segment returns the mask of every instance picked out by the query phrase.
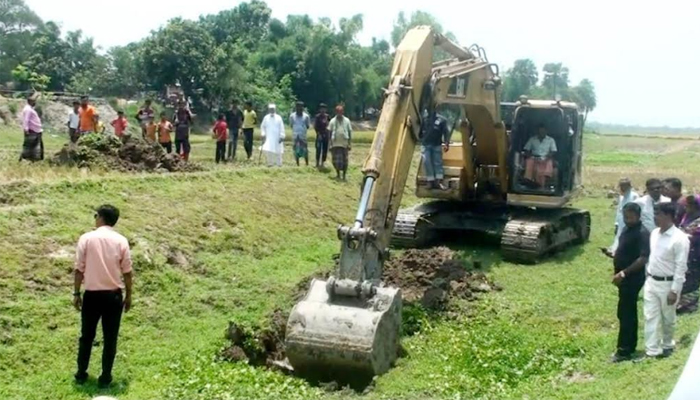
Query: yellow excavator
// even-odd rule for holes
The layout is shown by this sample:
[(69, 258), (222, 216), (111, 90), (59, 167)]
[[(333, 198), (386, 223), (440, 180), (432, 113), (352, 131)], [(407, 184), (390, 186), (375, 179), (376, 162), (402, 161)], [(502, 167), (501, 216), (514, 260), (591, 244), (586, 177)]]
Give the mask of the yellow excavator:
[[(390, 242), (411, 246), (428, 244), (442, 232), (477, 230), (502, 233), (504, 254), (526, 261), (537, 258), (556, 248), (588, 238), (589, 222), (588, 212), (565, 208), (581, 181), (581, 120), (575, 104), (552, 101), (530, 101), (524, 98), (514, 108), (508, 124), (501, 122), (498, 67), (487, 60), (484, 50), (476, 45), (465, 49), (427, 27), (416, 27), (407, 32), (397, 49), (382, 110), (370, 152), (362, 168), (363, 178), (361, 197), (354, 224), (339, 227), (337, 232), (341, 245), (339, 265), (328, 280), (313, 280), (305, 297), (295, 305), (288, 319), (285, 344), (290, 364), (298, 373), (346, 376), (383, 374), (393, 365), (399, 349), (402, 302), (400, 288), (388, 287), (381, 282), (383, 263), (388, 259)], [(426, 110), (435, 110), (440, 104), (459, 109), (458, 129), (462, 142), (452, 144), (444, 156), (445, 176), (443, 188), (428, 185), (422, 164), (417, 176), (417, 196), (437, 200), (406, 210), (399, 209), (416, 146), (420, 143), (422, 121)], [(535, 187), (522, 180), (524, 163), (521, 150), (534, 128), (544, 124), (557, 143), (556, 174), (546, 184)], [(432, 63), (436, 47), (452, 56), (449, 60)]]

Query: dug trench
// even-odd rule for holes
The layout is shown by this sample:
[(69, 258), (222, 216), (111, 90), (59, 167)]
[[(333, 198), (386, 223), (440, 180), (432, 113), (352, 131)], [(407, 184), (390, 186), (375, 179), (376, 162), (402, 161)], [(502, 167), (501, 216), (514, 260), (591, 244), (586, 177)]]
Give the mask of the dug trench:
[[(477, 301), (483, 293), (501, 290), (499, 286), (490, 280), (472, 264), (460, 258), (457, 253), (445, 247), (439, 247), (425, 250), (413, 249), (405, 251), (401, 255), (386, 262), (383, 271), (383, 281), (386, 285), (401, 288), (403, 305), (401, 336), (410, 336), (420, 331), (422, 323), (426, 318), (450, 318), (455, 315), (453, 308), (457, 300)], [(245, 362), (252, 366), (271, 369), (286, 374), (296, 374), (286, 357), (284, 344), (286, 327), (289, 310), (277, 309), (268, 317), (265, 326), (244, 326), (233, 321), (229, 323), (226, 333), (226, 344), (220, 353), (221, 359), (232, 362)], [(326, 382), (323, 378), (302, 376), (311, 383), (330, 390), (348, 387), (361, 392), (367, 390), (372, 380), (356, 379), (345, 382)], [(298, 283), (291, 297), (293, 303), (303, 299), (313, 279), (327, 279), (330, 273), (311, 276)], [(404, 354), (404, 350), (400, 349), (399, 358)]]

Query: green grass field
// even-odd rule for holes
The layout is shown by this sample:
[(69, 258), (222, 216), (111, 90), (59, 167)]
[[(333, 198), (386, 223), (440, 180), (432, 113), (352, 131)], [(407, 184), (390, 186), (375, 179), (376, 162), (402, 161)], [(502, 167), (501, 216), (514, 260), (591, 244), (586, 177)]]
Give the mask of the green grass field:
[[(395, 399), (628, 399), (633, 389), (635, 399), (665, 399), (676, 382), (700, 324), (700, 314), (680, 317), (677, 329), (679, 349), (670, 359), (617, 365), (608, 363), (617, 336), (616, 290), (610, 283), (611, 265), (597, 249), (610, 243), (614, 209), (605, 193), (623, 176), (629, 176), (638, 188), (648, 176), (679, 176), (690, 190), (699, 187), (698, 141), (592, 136), (586, 138), (585, 194), (575, 204), (593, 212), (592, 241), (533, 267), (502, 263), (497, 248), (470, 246), (468, 237), (458, 249), (468, 258), (485, 261), (489, 276), (505, 290), (484, 295), (480, 302), (461, 304), (463, 315), (453, 319), (435, 318), (425, 320), (422, 332), (403, 341), (408, 353), (366, 393), (328, 392), (293, 377), (217, 359), (229, 320), (259, 325), (274, 308), (291, 309), (290, 295), (299, 281), (312, 273), (329, 269), (338, 247), (335, 226), (352, 220), (359, 195), (360, 166), (369, 147), (365, 143), (353, 147), (348, 184), (334, 182), (332, 174), (294, 165), (288, 145), (283, 168), (270, 170), (252, 162), (214, 166), (214, 142), (205, 135), (194, 138), (193, 159), (207, 167), (203, 173), (154, 175), (55, 168), (45, 163), (17, 163), (21, 138), (17, 132), (0, 129), (0, 238), (0, 399), (86, 399), (102, 393), (125, 399), (295, 399), (320, 398)], [(79, 314), (72, 309), (72, 254), (77, 238), (93, 225), (93, 207), (108, 202), (120, 207), (123, 216), (117, 228), (132, 241), (136, 274), (133, 310), (123, 318), (113, 388), (102, 392), (96, 388), (101, 346), (93, 350), (90, 382), (82, 388), (72, 383), (79, 330)], [(64, 135), (47, 136), (47, 153), (56, 151), (66, 140)], [(167, 254), (181, 251), (189, 262), (185, 265), (168, 265)], [(415, 204), (410, 181), (406, 188), (405, 205)], [(367, 142), (372, 133), (357, 134)]]

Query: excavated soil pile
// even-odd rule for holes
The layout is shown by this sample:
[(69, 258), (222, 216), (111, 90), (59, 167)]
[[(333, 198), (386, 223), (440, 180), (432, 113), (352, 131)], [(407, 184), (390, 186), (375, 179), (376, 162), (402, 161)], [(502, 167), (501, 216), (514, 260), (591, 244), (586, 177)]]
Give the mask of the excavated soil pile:
[(186, 163), (177, 154), (167, 154), (162, 147), (157, 144), (152, 144), (133, 137), (127, 137), (122, 141), (114, 136), (108, 135), (92, 134), (80, 138), (76, 144), (68, 143), (57, 153), (53, 157), (51, 162), (58, 165), (74, 166), (81, 168), (104, 167), (123, 171), (146, 172), (183, 172), (196, 171), (202, 168), (196, 164)]
[[(475, 294), (501, 289), (497, 285), (489, 281), (483, 273), (468, 271), (466, 262), (458, 258), (452, 250), (443, 247), (424, 250), (408, 250), (400, 256), (387, 262), (384, 268), (383, 280), (388, 285), (401, 288), (404, 306), (421, 304), (427, 310), (438, 312), (445, 309), (451, 299), (458, 298), (472, 300), (477, 298)], [(288, 311), (276, 310), (270, 317), (266, 327), (245, 328), (234, 322), (230, 322), (226, 335), (229, 345), (220, 353), (223, 358), (230, 361), (246, 362), (254, 366), (265, 366), (287, 373), (293, 372), (285, 356), (284, 341)], [(325, 279), (331, 274), (321, 273), (309, 277), (298, 284), (292, 294), (292, 298), (295, 303), (304, 297), (313, 278)]]
[(458, 258), (456, 253), (444, 246), (425, 250), (412, 249), (405, 252), (399, 257), (389, 260), (384, 267), (383, 280), (387, 285), (401, 288), (404, 304), (412, 304), (419, 303), (425, 308), (432, 311), (436, 311), (444, 309), (452, 298), (473, 299), (475, 293), (482, 293), (501, 289), (497, 285), (489, 281), (483, 273), (479, 272), (468, 271), (466, 261)]

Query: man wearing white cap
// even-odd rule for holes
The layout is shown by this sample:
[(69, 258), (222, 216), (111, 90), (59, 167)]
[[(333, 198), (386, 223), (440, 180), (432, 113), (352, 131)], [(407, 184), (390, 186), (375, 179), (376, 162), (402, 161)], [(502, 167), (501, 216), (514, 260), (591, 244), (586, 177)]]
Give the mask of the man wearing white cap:
[(264, 140), (262, 150), (266, 155), (268, 167), (275, 166), (282, 166), (282, 156), (284, 148), (283, 143), (285, 136), (283, 119), (276, 112), (276, 108), (275, 104), (268, 104), (268, 113), (264, 118), (261, 125), (261, 134)]

